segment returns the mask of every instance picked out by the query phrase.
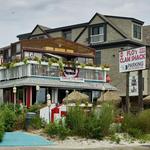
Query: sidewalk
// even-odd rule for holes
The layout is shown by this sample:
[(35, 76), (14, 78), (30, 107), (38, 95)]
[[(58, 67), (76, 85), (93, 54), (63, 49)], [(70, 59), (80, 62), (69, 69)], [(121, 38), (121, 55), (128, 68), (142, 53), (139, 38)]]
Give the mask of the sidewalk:
[(121, 145), (123, 146), (108, 147), (102, 147), (104, 146), (100, 147), (90, 148), (86, 147), (78, 148), (80, 147), (76, 148), (72, 146), (72, 148), (68, 147), (51, 146), (45, 147), (0, 147), (0, 150), (150, 150), (150, 145), (140, 146), (127, 146), (123, 145), (125, 146)]

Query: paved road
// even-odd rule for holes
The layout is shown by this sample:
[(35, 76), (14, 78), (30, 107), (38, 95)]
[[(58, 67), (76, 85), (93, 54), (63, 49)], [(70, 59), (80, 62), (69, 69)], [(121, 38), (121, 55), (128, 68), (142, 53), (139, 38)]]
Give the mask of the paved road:
[(79, 148), (74, 147), (70, 148), (72, 147), (61, 147), (57, 146), (41, 147), (0, 147), (0, 150), (150, 150), (150, 145), (145, 145), (143, 146), (121, 146), (109, 147), (105, 147), (89, 148), (88, 147), (84, 148), (84, 147), (80, 148), (78, 147)]

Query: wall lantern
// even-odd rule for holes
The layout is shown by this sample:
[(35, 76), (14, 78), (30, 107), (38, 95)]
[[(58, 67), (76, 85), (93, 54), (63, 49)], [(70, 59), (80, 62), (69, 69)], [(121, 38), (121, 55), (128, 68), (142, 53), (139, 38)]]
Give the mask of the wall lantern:
[(17, 91), (17, 89), (14, 85), (13, 89), (13, 93), (16, 93)]
[(38, 85), (36, 85), (36, 91), (39, 91), (40, 90), (40, 86)]

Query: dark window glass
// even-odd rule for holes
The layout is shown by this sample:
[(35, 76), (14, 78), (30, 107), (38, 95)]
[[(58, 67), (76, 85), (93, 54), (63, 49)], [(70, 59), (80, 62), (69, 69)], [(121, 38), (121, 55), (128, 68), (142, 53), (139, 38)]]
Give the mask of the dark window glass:
[(97, 51), (96, 52), (95, 63), (96, 65), (100, 65), (101, 63), (101, 51), (99, 50)]
[(94, 44), (95, 43), (104, 42), (104, 26), (102, 25), (98, 25), (100, 26), (94, 26), (90, 28), (90, 43)]
[(142, 26), (135, 24), (133, 26), (133, 36), (134, 38), (141, 39), (141, 27)]

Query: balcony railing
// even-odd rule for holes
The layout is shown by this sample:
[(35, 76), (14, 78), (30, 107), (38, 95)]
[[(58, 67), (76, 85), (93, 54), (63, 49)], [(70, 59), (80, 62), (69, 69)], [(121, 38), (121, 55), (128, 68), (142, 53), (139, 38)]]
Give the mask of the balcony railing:
[[(6, 68), (1, 68), (0, 71), (0, 81), (3, 81), (8, 80), (21, 78), (28, 77), (52, 77), (50, 78), (56, 77), (58, 78), (62, 76), (60, 69), (58, 64), (54, 64), (50, 66), (49, 66), (47, 62), (42, 62), (40, 65), (38, 62), (34, 61), (29, 61), (28, 64), (23, 64), (25, 63), (21, 62), (15, 65), (16, 66), (8, 69)], [(107, 69), (102, 69), (99, 67), (87, 67), (82, 68), (79, 66), (78, 65), (78, 70), (79, 70), (77, 78), (81, 78), (85, 80), (100, 81), (101, 81), (105, 82), (106, 78), (106, 73)]]
[(96, 35), (91, 35), (90, 38), (90, 43), (92, 44), (101, 43), (99, 42), (104, 42), (104, 34), (98, 34)]

